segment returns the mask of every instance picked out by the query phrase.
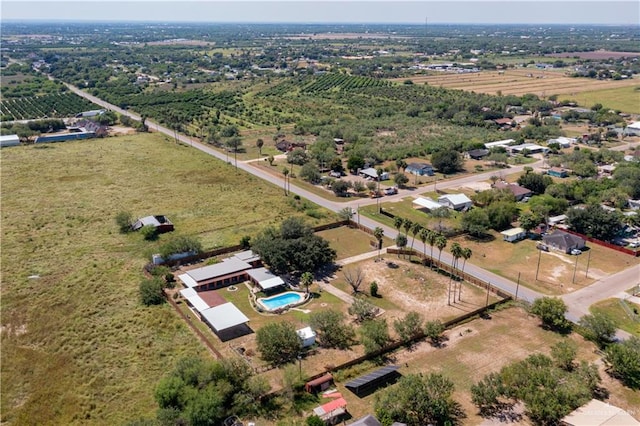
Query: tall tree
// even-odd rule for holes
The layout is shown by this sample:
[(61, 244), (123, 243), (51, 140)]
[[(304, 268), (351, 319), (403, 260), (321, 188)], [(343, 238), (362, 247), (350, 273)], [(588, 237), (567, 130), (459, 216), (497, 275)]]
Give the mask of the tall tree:
[(440, 265), (441, 261), (441, 255), (443, 250), (446, 246), (448, 241), (446, 237), (442, 234), (438, 234), (435, 240), (435, 246), (438, 248), (439, 252), (438, 264)]
[(384, 390), (376, 397), (375, 408), (376, 417), (384, 424), (390, 424), (394, 422), (401, 422), (411, 426), (438, 425), (450, 425), (459, 424), (464, 416), (460, 404), (453, 400), (454, 385), (452, 381), (442, 375), (435, 373), (428, 374), (409, 374), (401, 378), (398, 383)]
[[(452, 270), (450, 275), (449, 286), (448, 299), (448, 303), (450, 306), (451, 286), (455, 275), (456, 275), (455, 271), (457, 267), (459, 257), (462, 257), (462, 253), (463, 249), (458, 242), (454, 242), (451, 247), (451, 253), (453, 257)], [(455, 285), (454, 290), (453, 298), (455, 303)]]
[(256, 145), (259, 150), (259, 156), (262, 156), (262, 149), (264, 145), (264, 140), (260, 138), (256, 140)]
[(423, 228), (422, 225), (417, 222), (415, 224), (414, 222), (411, 228), (411, 232), (413, 236), (411, 244), (411, 250), (413, 250), (413, 245), (415, 240), (417, 236)]
[(587, 339), (592, 341), (597, 344), (600, 348), (604, 348), (615, 340), (616, 324), (610, 317), (603, 313), (599, 312), (595, 312), (594, 314), (586, 315), (580, 318), (579, 323), (580, 327), (584, 330), (585, 336)]
[(434, 246), (438, 236), (438, 233), (435, 232), (429, 229), (429, 233), (427, 235), (427, 241), (430, 246), (430, 248), (431, 268), (433, 268), (434, 261), (433, 252)]
[(382, 242), (384, 235), (384, 230), (380, 227), (376, 227), (373, 232), (374, 237), (376, 238), (378, 251), (378, 258), (380, 258), (380, 251), (382, 246)]
[(399, 233), (403, 225), (404, 221), (401, 217), (397, 216), (395, 217), (394, 218), (394, 226), (397, 230)]
[(314, 277), (312, 272), (304, 272), (301, 276), (300, 282), (305, 288), (307, 295), (309, 292), (309, 288), (313, 282)]
[(353, 344), (355, 333), (352, 326), (345, 323), (345, 317), (344, 313), (333, 310), (328, 310), (324, 311), (316, 311), (310, 314), (309, 321), (310, 326), (316, 331), (321, 346), (328, 348), (348, 349)]
[[(472, 252), (471, 248), (466, 247), (465, 249), (464, 247), (461, 254), (463, 259), (462, 274), (464, 277), (464, 270), (466, 263), (467, 260), (471, 258), (472, 254)], [(458, 300), (461, 301), (462, 281), (464, 280), (461, 280), (459, 284)]]
[(386, 319), (381, 318), (379, 319), (372, 319), (364, 321), (360, 329), (361, 341), (364, 347), (365, 354), (369, 354), (377, 351), (385, 347), (391, 340)]
[(286, 197), (288, 195), (287, 188), (287, 180), (289, 173), (290, 173), (288, 168), (284, 167), (282, 171), (282, 172), (284, 176), (284, 191)]
[(293, 325), (288, 322), (273, 322), (267, 324), (259, 329), (256, 334), (256, 342), (262, 358), (269, 363), (276, 365), (284, 364), (293, 360), (298, 356), (301, 348), (301, 343)]
[(423, 245), (423, 254), (425, 260), (426, 258), (426, 243), (428, 239), (429, 234), (431, 231), (427, 228), (422, 228), (419, 232), (418, 237), (422, 243)]

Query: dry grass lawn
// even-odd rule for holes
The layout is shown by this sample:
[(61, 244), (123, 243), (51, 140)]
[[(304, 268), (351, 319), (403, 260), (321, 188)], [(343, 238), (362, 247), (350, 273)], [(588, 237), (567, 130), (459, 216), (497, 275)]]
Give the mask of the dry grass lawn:
[[(242, 235), (252, 235), (267, 224), (275, 224), (292, 215), (305, 215), (290, 205), (279, 189), (245, 174), (236, 174), (234, 169), (198, 151), (176, 144), (161, 135), (145, 134), (2, 150), (2, 294), (2, 350), (1, 421), (16, 424), (122, 424), (133, 418), (155, 414), (153, 388), (164, 372), (170, 370), (177, 359), (186, 355), (206, 355), (202, 345), (168, 305), (145, 308), (138, 302), (138, 287), (146, 257), (171, 235), (163, 235), (158, 242), (144, 242), (140, 234), (119, 235), (113, 216), (120, 210), (130, 210), (134, 215), (167, 214), (176, 225), (175, 234), (198, 235), (206, 248), (237, 243)], [(328, 212), (323, 220), (306, 219), (314, 224), (334, 220)]]
[[(467, 417), (463, 424), (476, 425), (482, 423), (483, 419), (477, 415), (477, 410), (471, 401), (469, 387), (489, 373), (498, 371), (507, 364), (521, 360), (534, 353), (550, 354), (550, 346), (564, 338), (555, 333), (541, 329), (538, 325), (538, 320), (530, 316), (522, 308), (512, 308), (493, 313), (490, 320), (477, 319), (446, 332), (448, 338), (443, 348), (435, 348), (425, 341), (409, 349), (405, 349), (395, 352), (393, 362), (401, 366), (401, 374), (437, 372), (449, 377), (455, 384), (454, 398), (461, 403)], [(623, 408), (630, 409), (637, 406), (639, 398), (638, 393), (625, 388), (616, 380), (611, 379), (602, 371), (603, 384), (611, 391), (610, 401)], [(356, 418), (371, 412), (376, 393), (360, 399), (344, 387), (344, 383), (339, 383), (338, 388), (347, 399), (349, 412)], [(578, 359), (594, 362), (599, 358), (594, 352), (595, 346), (578, 335), (573, 334), (568, 337), (579, 345)]]
[[(599, 279), (637, 264), (638, 259), (594, 244), (588, 244), (589, 249), (578, 256), (574, 256), (555, 251), (541, 252), (535, 248), (537, 242), (532, 240), (525, 240), (514, 243), (505, 242), (499, 233), (491, 231), (494, 240), (488, 242), (480, 241), (464, 236), (453, 238), (452, 241), (457, 241), (464, 247), (470, 247), (474, 253), (469, 262), (516, 282), (520, 273), (520, 283), (528, 287), (546, 294), (555, 295), (565, 294), (587, 286)], [(540, 257), (540, 266), (537, 281), (536, 278), (536, 267)], [(574, 267), (576, 271), (574, 282)], [(589, 265), (587, 277), (587, 264)]]
[(600, 90), (638, 86), (638, 80), (634, 79), (615, 81), (603, 81), (587, 78), (575, 78), (566, 76), (562, 70), (511, 69), (504, 71), (487, 71), (470, 74), (453, 74), (443, 73), (432, 75), (412, 77), (413, 83), (479, 92), (479, 93), (496, 94), (500, 92), (504, 95), (522, 95), (526, 93), (532, 93), (542, 97), (550, 96), (555, 94), (570, 98), (574, 95), (585, 92)]

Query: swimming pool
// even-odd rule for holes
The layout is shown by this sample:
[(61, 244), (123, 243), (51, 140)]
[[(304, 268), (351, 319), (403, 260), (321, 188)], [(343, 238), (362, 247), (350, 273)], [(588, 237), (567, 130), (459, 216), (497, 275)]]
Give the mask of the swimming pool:
[(266, 298), (259, 298), (258, 302), (265, 307), (266, 310), (272, 311), (284, 307), (288, 305), (298, 304), (304, 300), (304, 296), (302, 294), (294, 292), (286, 292), (278, 295)]

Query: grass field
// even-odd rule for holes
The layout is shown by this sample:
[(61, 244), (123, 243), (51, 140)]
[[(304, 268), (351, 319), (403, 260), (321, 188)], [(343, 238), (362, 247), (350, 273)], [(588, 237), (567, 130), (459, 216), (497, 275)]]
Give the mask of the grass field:
[(640, 85), (631, 86), (600, 90), (580, 92), (573, 95), (570, 98), (581, 105), (588, 108), (598, 103), (602, 104), (605, 108), (618, 110), (630, 113), (640, 114)]
[(603, 81), (586, 78), (574, 78), (565, 75), (563, 71), (553, 70), (511, 69), (503, 72), (491, 71), (469, 74), (451, 74), (443, 73), (435, 75), (428, 75), (416, 76), (411, 79), (416, 83), (490, 94), (515, 95), (522, 95), (526, 93), (532, 93), (542, 97), (546, 97), (559, 94), (561, 99), (575, 99), (585, 107), (589, 107), (598, 102), (608, 107), (619, 109), (626, 112), (638, 112), (638, 92), (633, 90), (638, 86), (638, 80), (634, 79), (614, 81)]
[(590, 311), (594, 313), (597, 312), (604, 313), (614, 320), (617, 326), (618, 327), (636, 336), (640, 337), (640, 315), (634, 313), (634, 309), (640, 312), (640, 306), (615, 298), (617, 299), (608, 299), (597, 303), (590, 308)]
[[(206, 354), (200, 343), (168, 305), (145, 308), (138, 303), (138, 286), (146, 256), (171, 235), (164, 234), (158, 242), (145, 242), (139, 234), (122, 235), (117, 232), (114, 217), (119, 210), (129, 210), (135, 215), (167, 214), (177, 227), (174, 233), (200, 236), (206, 248), (238, 242), (241, 235), (252, 235), (267, 224), (275, 224), (292, 215), (306, 215), (295, 209), (277, 188), (245, 174), (237, 174), (233, 168), (195, 150), (175, 144), (158, 134), (140, 135), (47, 145), (18, 147), (2, 150), (2, 313), (2, 354), (1, 421), (16, 424), (121, 424), (132, 418), (154, 414), (153, 388), (163, 373), (171, 369), (176, 359), (183, 356)], [(321, 222), (307, 217), (312, 224)], [(328, 213), (325, 221), (334, 220)]]

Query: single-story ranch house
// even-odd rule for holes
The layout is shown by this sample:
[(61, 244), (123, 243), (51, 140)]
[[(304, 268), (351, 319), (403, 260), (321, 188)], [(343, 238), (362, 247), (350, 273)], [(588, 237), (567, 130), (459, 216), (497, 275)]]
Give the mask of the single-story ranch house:
[(248, 250), (237, 254), (229, 258), (224, 259), (219, 263), (198, 268), (188, 271), (178, 276), (187, 288), (192, 288), (197, 291), (211, 290), (246, 281), (250, 278), (248, 271), (261, 263), (259, 256), (255, 255), (251, 250)]
[(429, 176), (433, 176), (434, 172), (432, 166), (426, 163), (411, 163), (407, 165), (405, 171), (415, 175), (422, 176), (426, 175)]
[(564, 169), (556, 167), (553, 167), (546, 171), (549, 176), (560, 178), (564, 178), (568, 177), (568, 172)]
[(472, 149), (474, 150), (467, 151), (467, 153), (468, 157), (474, 160), (480, 160), (490, 154), (490, 151), (487, 149)]
[[(363, 169), (359, 171), (359, 175), (360, 175), (365, 178), (373, 179), (374, 180), (378, 180), (378, 174), (376, 169), (371, 167), (369, 168)], [(380, 180), (382, 181), (390, 179), (389, 178), (389, 173), (387, 172), (383, 172), (380, 176)]]
[(574, 249), (582, 249), (586, 246), (586, 241), (581, 237), (559, 230), (555, 230), (552, 234), (548, 234), (543, 237), (543, 243), (552, 248), (557, 250), (562, 251), (568, 254)]
[(515, 228), (512, 228), (501, 232), (504, 241), (513, 242), (519, 241), (520, 240), (526, 238), (527, 232), (523, 229), (519, 227)]
[(514, 196), (517, 201), (521, 201), (526, 197), (532, 196), (532, 191), (528, 189), (517, 184), (512, 184), (501, 181), (494, 184), (494, 189), (506, 189), (510, 191)]

